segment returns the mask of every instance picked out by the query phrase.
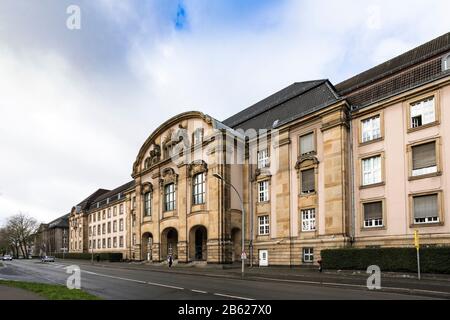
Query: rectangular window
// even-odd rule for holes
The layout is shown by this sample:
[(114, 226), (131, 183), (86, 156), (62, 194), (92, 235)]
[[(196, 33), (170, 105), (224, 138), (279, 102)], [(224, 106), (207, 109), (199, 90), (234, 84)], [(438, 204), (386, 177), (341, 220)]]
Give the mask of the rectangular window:
[(311, 209), (301, 210), (302, 232), (316, 231), (316, 221), (315, 208)]
[(92, 244), (90, 239), (89, 241), (89, 249), (93, 248), (92, 247)]
[(98, 212), (98, 221), (102, 220), (101, 219), (101, 212)]
[(92, 234), (92, 227), (89, 227), (89, 236), (93, 235)]
[(269, 216), (267, 215), (263, 216), (259, 216), (258, 218), (259, 226), (259, 235), (269, 235), (270, 231), (269, 226)]
[(113, 207), (113, 216), (117, 216), (117, 207), (115, 207), (117, 206)]
[(113, 240), (113, 247), (116, 248), (117, 248), (117, 237), (114, 237)]
[(164, 189), (165, 191), (165, 211), (171, 211), (175, 210), (175, 204), (176, 206), (175, 199), (175, 187), (174, 183), (173, 183), (166, 185)]
[(136, 223), (136, 216), (134, 213), (132, 216), (132, 227), (135, 227)]
[(413, 167), (412, 176), (418, 176), (437, 172), (436, 151), (436, 144), (434, 141), (432, 142), (412, 147), (412, 163)]
[(102, 217), (103, 220), (106, 219), (106, 212), (107, 211), (103, 210)]
[(144, 196), (144, 215), (148, 217), (152, 216), (151, 215), (152, 200), (152, 196), (151, 192), (146, 192)]
[(102, 239), (102, 248), (106, 248), (106, 239)]
[(265, 202), (269, 201), (269, 181), (265, 180), (267, 181), (261, 181), (258, 183), (259, 187), (259, 196), (258, 198), (259, 202)]
[(96, 233), (96, 226), (93, 226), (93, 234), (95, 237)]
[(119, 209), (119, 213), (120, 215), (124, 214), (124, 205), (122, 204), (120, 204)]
[(89, 215), (89, 222), (92, 222), (92, 215)]
[(313, 132), (309, 134), (307, 134), (300, 137), (300, 154), (301, 156), (309, 154), (315, 153), (314, 136)]
[(257, 152), (257, 160), (258, 168), (260, 169), (269, 167), (269, 154), (268, 149), (264, 149)]
[(117, 220), (116, 220), (114, 221), (113, 222), (113, 232), (117, 232)]
[(364, 203), (363, 205), (364, 223), (364, 227), (367, 228), (371, 228), (382, 227), (383, 225), (383, 205), (382, 201), (378, 201), (376, 202), (368, 203)]
[(136, 207), (136, 199), (135, 195), (132, 199), (132, 208), (135, 209)]
[(415, 128), (426, 125), (432, 123), (436, 121), (435, 108), (435, 101), (434, 97), (431, 97), (416, 103), (410, 105), (410, 124), (411, 128)]
[(99, 238), (97, 248), (100, 249), (101, 249), (101, 243)]
[(123, 237), (124, 236), (120, 236), (119, 239), (119, 246), (122, 248), (124, 246)]
[(307, 194), (314, 193), (315, 191), (315, 169), (313, 168), (314, 169), (310, 169), (302, 171), (301, 172), (301, 193), (303, 194)]
[(361, 124), (361, 128), (362, 134), (361, 140), (363, 143), (366, 142), (370, 141), (375, 140), (381, 137), (380, 121), (380, 117), (378, 114), (377, 116), (367, 119), (363, 120)]
[(199, 143), (203, 142), (203, 129), (201, 128), (199, 128), (195, 130), (193, 134), (193, 144), (195, 145)]
[(94, 212), (93, 217), (93, 222), (96, 222), (96, 215)]
[(206, 174), (204, 173), (200, 173), (195, 175), (193, 181), (193, 204), (196, 205), (205, 203), (206, 187), (206, 179), (205, 181)]
[(98, 225), (97, 231), (97, 235), (100, 235), (101, 233), (101, 225)]
[(110, 218), (111, 218), (111, 208), (108, 208), (107, 213), (107, 217)]
[(96, 241), (94, 238), (93, 243), (93, 247), (95, 250), (96, 246)]
[(107, 232), (108, 234), (111, 233), (111, 222), (108, 222), (107, 227)]
[(119, 221), (119, 231), (124, 231), (124, 221), (125, 220), (121, 219)]
[(364, 159), (362, 160), (363, 180), (363, 185), (365, 186), (380, 183), (382, 182), (381, 173), (381, 156), (375, 156), (370, 158)]
[(314, 249), (312, 248), (303, 248), (303, 262), (307, 263), (311, 263), (314, 262)]
[(132, 244), (135, 245), (136, 245), (136, 234), (133, 234), (132, 237)]
[(439, 222), (439, 215), (438, 194), (433, 194), (431, 195), (417, 196), (413, 197), (414, 217), (414, 221), (416, 224), (420, 224), (435, 223)]
[(104, 222), (102, 225), (102, 234), (105, 234), (106, 232), (106, 225)]
[(107, 241), (107, 247), (110, 248), (111, 248), (111, 238), (108, 238)]

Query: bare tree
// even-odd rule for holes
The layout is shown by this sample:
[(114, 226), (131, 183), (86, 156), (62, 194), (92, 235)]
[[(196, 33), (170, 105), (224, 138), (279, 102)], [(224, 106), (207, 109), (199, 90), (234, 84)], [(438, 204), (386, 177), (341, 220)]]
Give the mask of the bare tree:
[(16, 258), (21, 254), (22, 254), (24, 258), (29, 258), (29, 248), (31, 244), (33, 236), (36, 232), (38, 227), (38, 222), (33, 218), (26, 215), (22, 213), (20, 213), (11, 217), (7, 220), (6, 229), (7, 240)]

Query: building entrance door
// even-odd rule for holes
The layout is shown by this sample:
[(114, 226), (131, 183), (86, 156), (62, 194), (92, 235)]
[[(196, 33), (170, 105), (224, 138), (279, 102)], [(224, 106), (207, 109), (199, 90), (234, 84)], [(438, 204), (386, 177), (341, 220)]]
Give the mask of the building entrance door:
[(268, 250), (259, 250), (259, 266), (268, 266)]

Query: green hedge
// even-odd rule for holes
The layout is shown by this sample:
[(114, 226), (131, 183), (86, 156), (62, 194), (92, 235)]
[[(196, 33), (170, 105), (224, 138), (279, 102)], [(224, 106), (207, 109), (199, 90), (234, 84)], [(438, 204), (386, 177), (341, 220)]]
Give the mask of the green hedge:
[[(101, 261), (119, 262), (123, 260), (123, 256), (122, 253), (94, 253), (93, 257), (94, 257), (95, 262), (97, 260), (97, 256), (99, 256)], [(87, 260), (91, 260), (93, 254), (89, 253), (65, 253), (64, 256), (65, 259), (76, 259)], [(62, 259), (64, 254), (60, 253), (56, 253), (54, 257)]]
[[(415, 248), (385, 248), (363, 249), (327, 249), (321, 251), (322, 265), (324, 269), (359, 270), (366, 270), (369, 265), (378, 265), (382, 271), (405, 272), (417, 272), (417, 257)], [(421, 272), (428, 273), (441, 273), (450, 274), (450, 247), (429, 247), (420, 249)]]

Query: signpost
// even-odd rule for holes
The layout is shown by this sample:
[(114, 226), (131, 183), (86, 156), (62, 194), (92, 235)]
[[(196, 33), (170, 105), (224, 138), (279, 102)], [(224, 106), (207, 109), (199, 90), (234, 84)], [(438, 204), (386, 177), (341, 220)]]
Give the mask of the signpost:
[(420, 266), (420, 257), (419, 248), (420, 250), (419, 235), (418, 230), (415, 230), (414, 233), (414, 241), (417, 254), (417, 263), (418, 277), (419, 281), (421, 279)]

